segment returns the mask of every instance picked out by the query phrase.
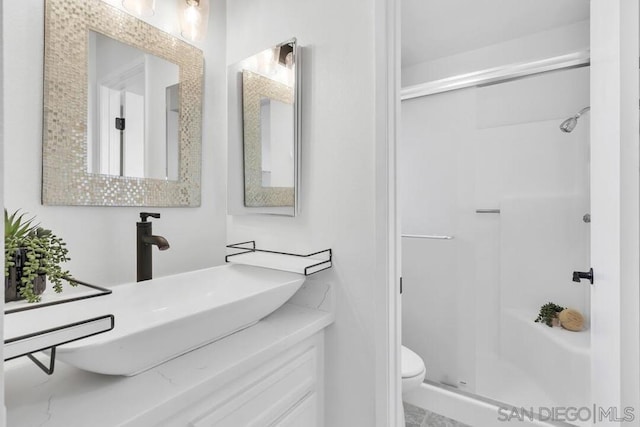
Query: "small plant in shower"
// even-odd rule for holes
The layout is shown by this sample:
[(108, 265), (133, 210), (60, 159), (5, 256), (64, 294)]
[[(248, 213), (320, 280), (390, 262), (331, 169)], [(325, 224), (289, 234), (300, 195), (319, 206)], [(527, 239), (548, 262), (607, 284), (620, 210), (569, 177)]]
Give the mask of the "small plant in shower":
[(550, 327), (554, 326), (554, 321), (558, 324), (558, 314), (566, 308), (550, 302), (541, 306), (538, 316), (535, 320), (535, 322), (543, 323)]
[[(40, 301), (40, 295), (45, 289), (47, 276), (53, 284), (54, 292), (62, 292), (62, 280), (70, 276), (69, 272), (62, 268), (61, 264), (68, 261), (66, 243), (51, 231), (40, 227), (38, 223), (34, 223), (36, 217), (28, 218), (18, 210), (9, 215), (6, 209), (4, 211), (5, 225), (5, 302), (24, 299), (31, 303)], [(74, 281), (69, 283), (75, 285)]]

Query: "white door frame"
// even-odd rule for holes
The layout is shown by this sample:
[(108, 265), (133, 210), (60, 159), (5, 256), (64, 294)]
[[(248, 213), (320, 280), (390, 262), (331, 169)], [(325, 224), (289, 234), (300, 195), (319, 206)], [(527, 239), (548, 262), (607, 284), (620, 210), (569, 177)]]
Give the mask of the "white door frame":
[(400, 361), (401, 322), (400, 297), (400, 232), (397, 222), (396, 179), (396, 145), (400, 106), (400, 0), (375, 0), (375, 15), (374, 19), (375, 41), (376, 98), (375, 102), (376, 198), (376, 275), (375, 298), (376, 314), (375, 318), (376, 388), (376, 427), (400, 426), (402, 411)]
[(616, 407), (620, 418), (625, 407), (635, 406), (635, 421), (630, 424), (612, 420), (607, 425), (640, 426), (640, 333), (638, 329), (640, 306), (640, 223), (639, 122), (638, 103), (640, 98), (638, 62), (639, 42), (639, 9), (637, 0), (591, 0), (591, 139), (591, 188), (592, 220), (591, 246), (592, 266), (595, 272), (595, 282), (591, 289), (591, 345), (592, 351), (591, 374), (592, 403), (598, 407)]

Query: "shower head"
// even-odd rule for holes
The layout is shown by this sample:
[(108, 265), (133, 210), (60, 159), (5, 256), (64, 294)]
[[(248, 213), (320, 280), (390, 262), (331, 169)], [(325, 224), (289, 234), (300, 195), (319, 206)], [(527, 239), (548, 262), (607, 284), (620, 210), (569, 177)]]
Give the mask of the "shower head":
[(569, 133), (573, 131), (577, 124), (578, 120), (581, 116), (583, 114), (590, 110), (590, 107), (585, 107), (577, 113), (574, 116), (567, 119), (560, 124), (560, 130), (566, 133)]
[(577, 117), (573, 117), (569, 118), (562, 122), (560, 126), (561, 131), (568, 133), (572, 132), (577, 124)]

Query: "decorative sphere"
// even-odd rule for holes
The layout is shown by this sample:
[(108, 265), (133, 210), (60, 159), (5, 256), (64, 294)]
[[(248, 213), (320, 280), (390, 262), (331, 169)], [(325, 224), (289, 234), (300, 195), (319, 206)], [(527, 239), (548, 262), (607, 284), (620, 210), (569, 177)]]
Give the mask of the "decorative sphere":
[(584, 317), (578, 310), (568, 308), (559, 313), (558, 317), (561, 325), (564, 329), (577, 332), (582, 330), (584, 326)]

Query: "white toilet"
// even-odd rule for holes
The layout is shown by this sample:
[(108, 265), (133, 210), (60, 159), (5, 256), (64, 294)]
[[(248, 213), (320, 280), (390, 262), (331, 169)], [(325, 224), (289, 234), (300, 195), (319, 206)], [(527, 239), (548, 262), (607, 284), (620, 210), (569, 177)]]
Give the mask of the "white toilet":
[(423, 360), (416, 353), (404, 346), (401, 346), (401, 362), (402, 384), (402, 394), (404, 395), (418, 387), (424, 381), (426, 370)]
[[(419, 387), (425, 378), (426, 370), (423, 360), (414, 352), (404, 346), (401, 346), (401, 364), (402, 386), (402, 393), (403, 397), (407, 393)], [(404, 427), (405, 421), (404, 411), (403, 410), (401, 415), (402, 425)]]

